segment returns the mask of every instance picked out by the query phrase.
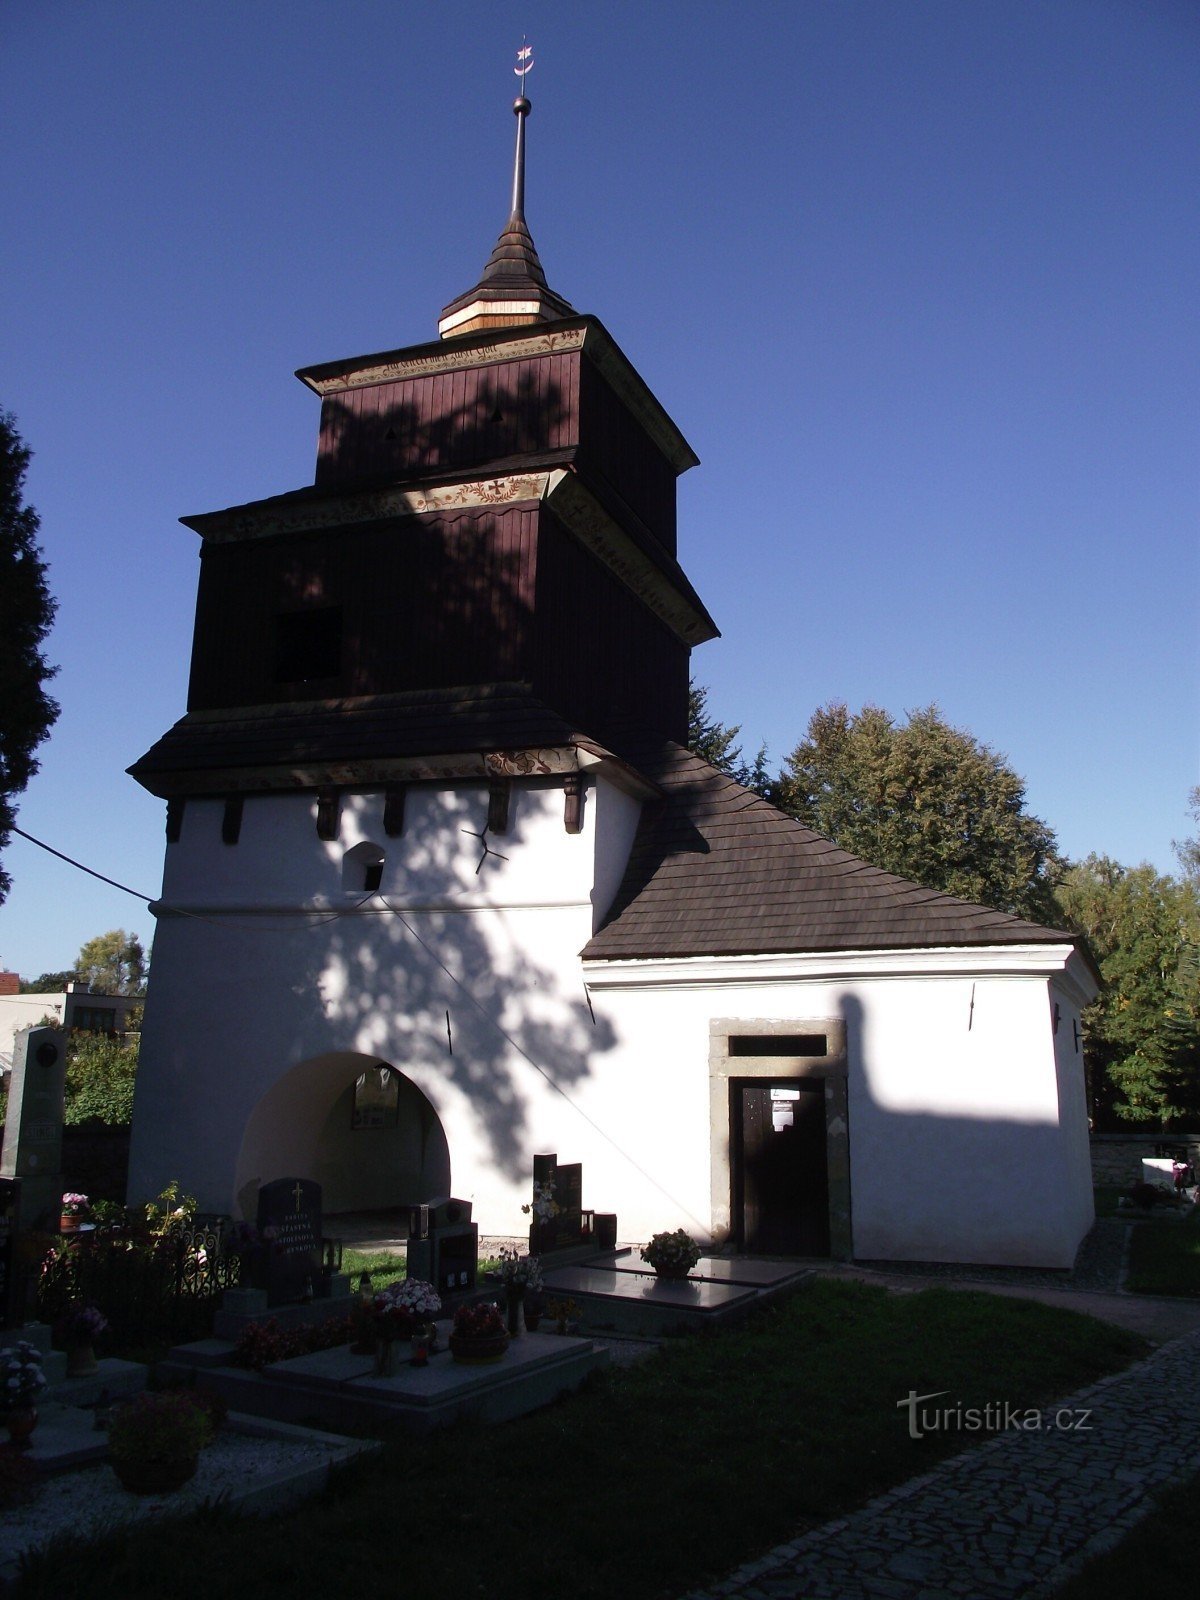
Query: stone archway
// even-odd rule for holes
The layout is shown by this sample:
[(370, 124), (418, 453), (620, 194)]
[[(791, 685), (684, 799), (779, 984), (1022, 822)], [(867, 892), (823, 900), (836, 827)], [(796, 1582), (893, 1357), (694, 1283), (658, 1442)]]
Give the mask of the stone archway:
[[(256, 1105), (247, 1122), (237, 1163), (234, 1190), (234, 1211), (253, 1221), (260, 1185), (281, 1177), (308, 1177), (322, 1184), (322, 1201), (325, 1212), (374, 1210), (419, 1202), (450, 1193), (450, 1161), (447, 1141), (436, 1109), (418, 1086), (384, 1060), (353, 1052), (335, 1052), (297, 1064), (276, 1081)], [(385, 1126), (354, 1127), (355, 1085), (363, 1074), (385, 1069), (398, 1085), (394, 1120)]]

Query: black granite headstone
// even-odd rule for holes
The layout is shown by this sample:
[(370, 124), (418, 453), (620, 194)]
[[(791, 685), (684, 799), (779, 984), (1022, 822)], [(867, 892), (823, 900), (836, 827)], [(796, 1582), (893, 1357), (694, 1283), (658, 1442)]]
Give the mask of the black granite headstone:
[(554, 1216), (540, 1219), (534, 1211), (530, 1232), (530, 1251), (538, 1255), (580, 1244), (582, 1240), (582, 1165), (578, 1163), (560, 1164), (556, 1155), (535, 1155), (533, 1159), (534, 1194), (550, 1192), (557, 1209)]
[(559, 1205), (557, 1245), (561, 1247), (578, 1245), (582, 1238), (582, 1163), (560, 1164), (557, 1168), (555, 1197)]
[(553, 1154), (541, 1154), (533, 1157), (533, 1209), (530, 1230), (530, 1252), (539, 1256), (555, 1248), (557, 1243), (557, 1217), (539, 1217), (536, 1208), (539, 1192), (545, 1192), (548, 1188), (552, 1193), (556, 1187), (557, 1155)]
[(257, 1227), (263, 1239), (263, 1279), (259, 1286), (267, 1291), (268, 1305), (272, 1306), (297, 1302), (313, 1293), (321, 1273), (322, 1187), (314, 1181), (296, 1178), (277, 1179), (261, 1187), (258, 1198)]

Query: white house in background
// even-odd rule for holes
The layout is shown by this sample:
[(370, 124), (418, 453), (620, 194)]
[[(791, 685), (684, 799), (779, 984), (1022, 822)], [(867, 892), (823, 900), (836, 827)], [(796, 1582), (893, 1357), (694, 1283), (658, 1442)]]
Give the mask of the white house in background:
[(689, 651), (717, 630), (675, 558), (675, 478), (697, 458), (605, 329), (549, 291), (522, 213), (524, 100), (519, 100), (514, 210), (479, 283), (443, 312), (440, 341), (306, 369), (298, 374), (323, 400), (315, 485), (186, 521), (202, 538), (189, 711), (130, 771), (167, 802), (168, 845), (134, 1116), (130, 1194), (149, 1197), (175, 1177), (207, 1207), (253, 1217), (260, 1185), (286, 1175), (319, 1180), (328, 1211), (409, 1203), (452, 1192), (472, 1199), (486, 1232), (520, 1234), (535, 1152), (583, 1162), (586, 1206), (617, 1212), (624, 1239), (673, 1226), (763, 1252), (1068, 1266), (1093, 1217), (1079, 1016), (1097, 985), (1070, 936), (923, 889), (846, 855), (685, 751)]
[(141, 1004), (140, 999), (93, 993), (87, 983), (69, 983), (64, 991), (32, 994), (21, 993), (19, 974), (3, 972), (0, 976), (0, 1073), (6, 1076), (11, 1069), (15, 1035), (26, 1028), (38, 1026), (48, 1019), (56, 1026), (66, 1030), (121, 1035), (125, 1034), (129, 1010)]

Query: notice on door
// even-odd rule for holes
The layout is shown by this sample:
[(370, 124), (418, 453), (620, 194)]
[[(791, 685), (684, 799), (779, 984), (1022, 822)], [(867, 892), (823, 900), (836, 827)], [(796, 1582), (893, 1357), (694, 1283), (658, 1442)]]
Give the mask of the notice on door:
[(795, 1104), (800, 1095), (799, 1089), (793, 1087), (773, 1086), (770, 1091), (772, 1131), (778, 1133), (792, 1128), (794, 1124)]

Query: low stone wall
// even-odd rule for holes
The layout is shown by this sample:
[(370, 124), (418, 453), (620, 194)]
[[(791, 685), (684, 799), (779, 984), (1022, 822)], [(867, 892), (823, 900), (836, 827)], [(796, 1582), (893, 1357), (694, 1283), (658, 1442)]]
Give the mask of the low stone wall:
[(1141, 1159), (1154, 1157), (1159, 1145), (1172, 1148), (1187, 1148), (1190, 1162), (1200, 1170), (1200, 1134), (1184, 1132), (1167, 1134), (1152, 1132), (1093, 1134), (1091, 1138), (1091, 1160), (1094, 1185), (1128, 1187), (1141, 1178)]

